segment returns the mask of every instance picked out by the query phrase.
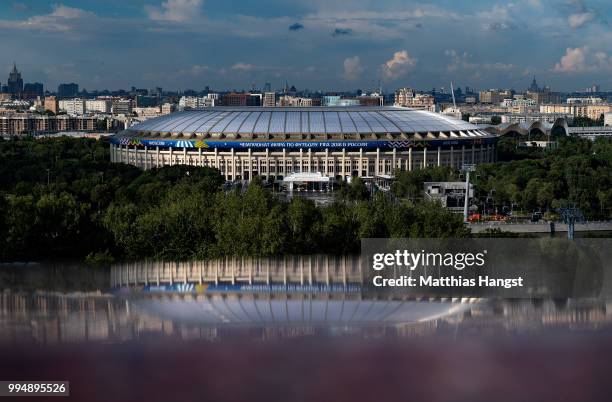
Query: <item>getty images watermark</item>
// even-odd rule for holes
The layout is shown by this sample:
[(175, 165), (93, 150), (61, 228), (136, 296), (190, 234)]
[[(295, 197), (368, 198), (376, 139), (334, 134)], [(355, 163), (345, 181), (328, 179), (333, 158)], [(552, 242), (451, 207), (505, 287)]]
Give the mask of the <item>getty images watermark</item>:
[(391, 292), (393, 297), (491, 297), (514, 298), (612, 297), (612, 249), (609, 245), (609, 239), (578, 239), (571, 241), (561, 238), (507, 238), (503, 239), (483, 238), (451, 239), (362, 239), (361, 262), (364, 290), (382, 295)]
[(477, 275), (477, 277), (465, 277), (461, 275), (455, 276), (437, 277), (433, 275), (421, 274), (416, 277), (408, 274), (418, 270), (435, 269), (452, 269), (459, 271), (471, 268), (483, 268), (486, 264), (487, 249), (476, 253), (468, 252), (458, 253), (427, 252), (423, 250), (416, 252), (399, 249), (392, 253), (377, 253), (373, 254), (372, 270), (379, 271), (393, 269), (395, 274), (398, 270), (407, 272), (396, 277), (387, 278), (382, 275), (375, 275), (371, 283), (376, 287), (396, 286), (421, 287), (502, 287), (507, 289), (523, 286), (523, 277), (509, 278), (494, 278), (487, 275)]

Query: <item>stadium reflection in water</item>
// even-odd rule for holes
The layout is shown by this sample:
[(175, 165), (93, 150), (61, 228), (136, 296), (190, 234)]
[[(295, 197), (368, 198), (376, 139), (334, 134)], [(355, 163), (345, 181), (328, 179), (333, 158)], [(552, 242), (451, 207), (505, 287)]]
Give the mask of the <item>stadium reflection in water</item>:
[[(604, 301), (569, 300), (547, 301), (506, 301), (430, 299), (388, 299), (362, 290), (358, 257), (313, 256), (249, 260), (239, 259), (186, 263), (150, 263), (119, 264), (99, 275), (96, 283), (75, 280), (71, 286), (57, 286), (57, 280), (48, 276), (65, 275), (62, 269), (41, 266), (32, 268), (7, 268), (3, 277), (3, 292), (0, 297), (0, 342), (4, 345), (31, 341), (45, 344), (85, 342), (115, 342), (136, 341), (150, 338), (222, 341), (227, 337), (245, 336), (252, 340), (270, 340), (301, 337), (405, 338), (426, 336), (488, 336), (529, 334), (554, 330), (607, 330), (612, 322), (612, 307)], [(91, 268), (78, 271), (85, 277), (91, 275)]]

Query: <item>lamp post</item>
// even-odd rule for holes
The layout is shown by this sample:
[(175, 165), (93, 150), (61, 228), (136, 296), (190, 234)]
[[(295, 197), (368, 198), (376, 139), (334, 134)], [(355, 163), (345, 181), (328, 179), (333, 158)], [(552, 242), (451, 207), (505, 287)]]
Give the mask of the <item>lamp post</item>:
[(570, 207), (560, 208), (559, 211), (564, 221), (568, 226), (568, 233), (567, 235), (569, 240), (574, 240), (574, 229), (575, 223), (584, 221), (584, 217), (580, 209), (574, 206), (568, 206)]
[(461, 170), (466, 173), (465, 193), (464, 208), (464, 222), (467, 223), (468, 221), (468, 214), (469, 194), (469, 184), (470, 172), (472, 172), (476, 170), (476, 168), (475, 164), (464, 164)]

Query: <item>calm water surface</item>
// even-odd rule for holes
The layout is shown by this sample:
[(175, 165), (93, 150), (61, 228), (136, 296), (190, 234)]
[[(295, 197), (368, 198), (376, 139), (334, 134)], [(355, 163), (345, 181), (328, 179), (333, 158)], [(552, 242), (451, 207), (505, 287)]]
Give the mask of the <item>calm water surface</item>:
[(96, 401), (123, 400), (171, 401), (220, 400), (244, 401), (261, 400), (412, 400), (427, 401), (606, 400), (611, 390), (607, 377), (612, 367), (612, 304), (604, 300), (509, 300), (385, 299), (362, 292), (352, 257), (332, 257), (314, 264), (304, 259), (235, 264), (123, 264), (103, 269), (74, 264), (6, 265), (0, 268), (0, 379), (70, 379), (73, 400)]

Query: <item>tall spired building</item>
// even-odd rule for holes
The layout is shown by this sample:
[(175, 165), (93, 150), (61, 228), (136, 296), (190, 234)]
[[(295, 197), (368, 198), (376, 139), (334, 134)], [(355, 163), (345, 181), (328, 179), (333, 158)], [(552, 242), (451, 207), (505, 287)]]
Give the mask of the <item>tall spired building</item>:
[(7, 84), (9, 93), (15, 96), (20, 97), (23, 92), (23, 80), (20, 73), (17, 69), (15, 63), (13, 68), (9, 75), (8, 82)]
[(539, 92), (539, 87), (536, 80), (536, 78), (534, 75), (533, 80), (529, 88), (529, 91), (534, 92)]

